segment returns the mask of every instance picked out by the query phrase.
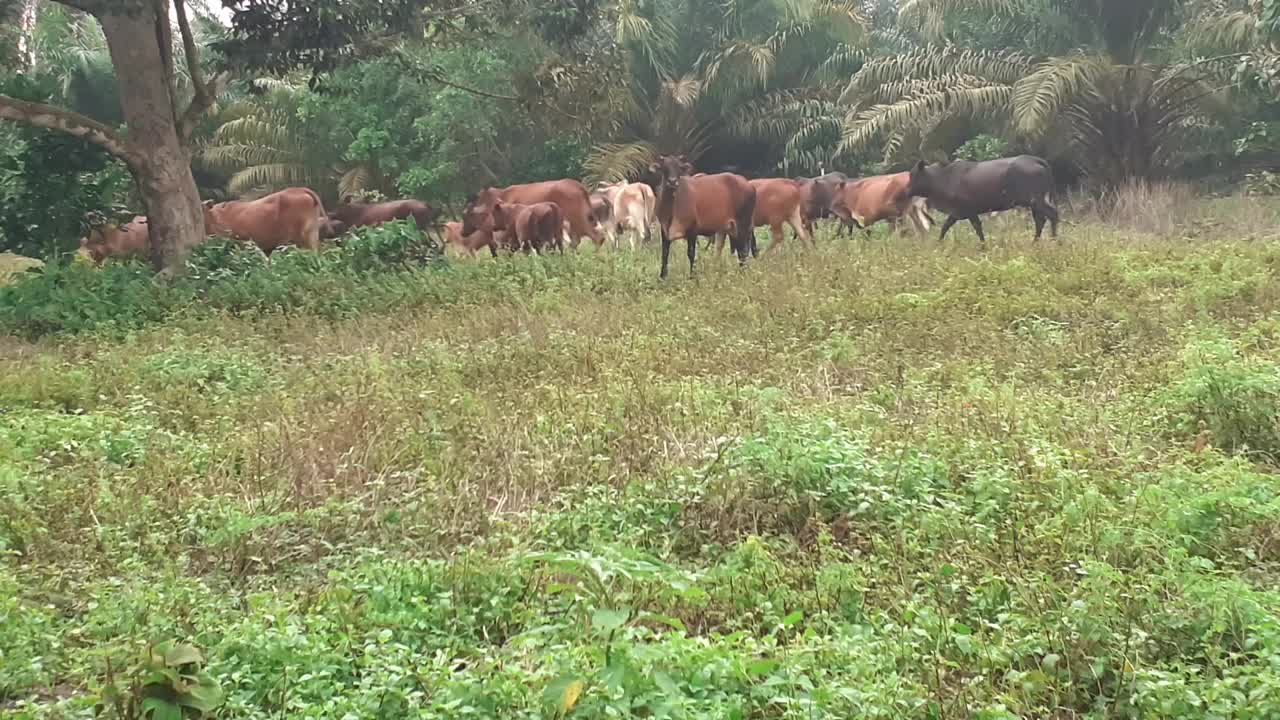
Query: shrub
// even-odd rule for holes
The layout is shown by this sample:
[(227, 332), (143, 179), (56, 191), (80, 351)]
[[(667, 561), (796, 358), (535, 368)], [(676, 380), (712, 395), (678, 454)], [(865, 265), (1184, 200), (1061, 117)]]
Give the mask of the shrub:
[(157, 283), (149, 268), (136, 262), (110, 262), (99, 270), (80, 262), (50, 264), (44, 271), (0, 289), (0, 329), (30, 338), (51, 334), (72, 334), (97, 330), (122, 330), (160, 321), (196, 301), (201, 307), (239, 314), (258, 312), (306, 312), (326, 317), (341, 317), (358, 310), (401, 302), (405, 299), (404, 277), (419, 268), (441, 264), (443, 257), (440, 241), (420, 233), (411, 221), (400, 221), (354, 231), (340, 244), (317, 254), (289, 248), (275, 252), (270, 261), (254, 246), (225, 239), (213, 239), (194, 250), (184, 275), (168, 284)]
[(154, 283), (152, 270), (138, 263), (113, 263), (99, 270), (80, 262), (55, 262), (48, 265), (40, 272), (0, 289), (0, 326), (12, 333), (31, 338), (57, 333), (77, 333), (110, 327), (125, 329), (164, 319), (184, 300), (184, 290), (177, 286), (165, 287)]
[(1231, 452), (1251, 450), (1280, 458), (1280, 365), (1260, 359), (1244, 357), (1229, 340), (1217, 339), (1192, 344), (1183, 354), (1183, 372), (1170, 386), (1166, 394), (1166, 402), (1173, 412), (1177, 431), (1191, 436), (1207, 429), (1214, 444)]
[(958, 159), (974, 161), (981, 161), (997, 159), (1008, 156), (1010, 149), (1009, 143), (1001, 138), (984, 134), (972, 138), (957, 149), (955, 154)]

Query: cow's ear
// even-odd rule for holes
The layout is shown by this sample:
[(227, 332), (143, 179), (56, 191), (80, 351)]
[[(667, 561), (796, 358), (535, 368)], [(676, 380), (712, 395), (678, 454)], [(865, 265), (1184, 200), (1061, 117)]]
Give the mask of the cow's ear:
[(654, 162), (649, 165), (649, 172), (655, 174), (659, 172), (660, 166), (658, 162)]
[(214, 200), (210, 199), (203, 202), (202, 204), (205, 209), (211, 209), (216, 204)]

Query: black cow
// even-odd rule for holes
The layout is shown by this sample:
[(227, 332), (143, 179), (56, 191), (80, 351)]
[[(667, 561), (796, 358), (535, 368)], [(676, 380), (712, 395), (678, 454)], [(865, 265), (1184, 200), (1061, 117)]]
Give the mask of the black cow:
[(1052, 235), (1056, 240), (1060, 214), (1049, 200), (1055, 184), (1048, 162), (1039, 157), (1023, 155), (1015, 157), (979, 162), (965, 161), (928, 165), (921, 161), (911, 170), (907, 194), (926, 198), (930, 205), (949, 214), (943, 225), (939, 241), (943, 239), (954, 224), (960, 220), (969, 219), (981, 242), (985, 244), (985, 236), (980, 219), (982, 214), (1022, 207), (1030, 208), (1036, 225), (1036, 241), (1041, 238), (1046, 219), (1052, 224)]

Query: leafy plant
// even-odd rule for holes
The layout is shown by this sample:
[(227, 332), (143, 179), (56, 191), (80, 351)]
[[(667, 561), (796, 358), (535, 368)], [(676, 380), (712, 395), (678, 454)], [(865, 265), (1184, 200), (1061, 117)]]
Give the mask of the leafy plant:
[(146, 648), (135, 662), (117, 672), (107, 663), (105, 682), (99, 690), (96, 708), (100, 714), (107, 714), (120, 720), (178, 720), (211, 716), (222, 704), (224, 697), (220, 684), (204, 669), (205, 661), (202, 654), (194, 646), (165, 641)]

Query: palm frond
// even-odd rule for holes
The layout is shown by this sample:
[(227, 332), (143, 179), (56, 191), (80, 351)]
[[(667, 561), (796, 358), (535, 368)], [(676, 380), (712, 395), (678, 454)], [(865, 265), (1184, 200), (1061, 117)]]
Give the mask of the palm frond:
[(373, 169), (364, 164), (360, 164), (348, 170), (338, 181), (338, 198), (344, 198), (355, 195), (376, 185), (376, 174)]
[(979, 119), (989, 119), (1000, 116), (1008, 106), (1014, 90), (1008, 85), (988, 84), (975, 87), (963, 87), (917, 96), (894, 103), (877, 105), (859, 113), (846, 123), (840, 147), (842, 151), (854, 151), (866, 148), (873, 141), (901, 128), (925, 126), (946, 115), (961, 115)]
[(650, 165), (658, 156), (658, 151), (653, 145), (643, 142), (598, 145), (592, 149), (584, 163), (585, 177), (589, 185), (604, 182), (611, 183), (642, 176)]
[(298, 147), (299, 136), (290, 126), (287, 119), (254, 114), (238, 118), (224, 123), (215, 130), (212, 141), (216, 145), (257, 145), (280, 149), (295, 150), (301, 152), (303, 148)]
[(976, 12), (1014, 17), (1025, 11), (1025, 0), (905, 0), (901, 5), (899, 11), (899, 23), (903, 26), (918, 30), (922, 36), (932, 41), (941, 40), (945, 29), (947, 16), (960, 12)]
[(874, 59), (868, 62), (854, 75), (842, 96), (842, 102), (851, 103), (874, 93), (879, 85), (909, 78), (933, 78), (958, 74), (981, 77), (995, 83), (1013, 84), (1030, 72), (1036, 63), (1033, 59), (1020, 53), (977, 50), (948, 45), (944, 46), (929, 46), (906, 53)]
[(1209, 14), (1199, 18), (1184, 29), (1182, 35), (1191, 47), (1233, 52), (1246, 52), (1258, 46), (1259, 37), (1257, 17), (1251, 13), (1242, 11)]
[(1105, 61), (1090, 56), (1069, 56), (1052, 58), (1042, 62), (1029, 74), (1014, 85), (1012, 101), (1013, 120), (1015, 129), (1024, 136), (1032, 137), (1042, 133), (1062, 107), (1070, 103), (1090, 86), (1093, 80), (1105, 65)]
[(253, 144), (230, 144), (204, 147), (195, 156), (196, 165), (204, 169), (219, 172), (235, 172), (250, 166), (291, 163), (298, 161), (296, 156), (276, 148)]
[(314, 167), (296, 163), (273, 163), (248, 167), (234, 174), (229, 181), (227, 187), (228, 191), (235, 195), (245, 195), (255, 190), (273, 191), (295, 186), (308, 187), (321, 187), (332, 181), (332, 174)]

